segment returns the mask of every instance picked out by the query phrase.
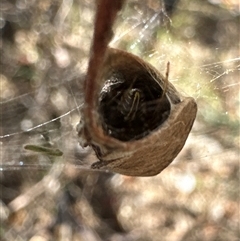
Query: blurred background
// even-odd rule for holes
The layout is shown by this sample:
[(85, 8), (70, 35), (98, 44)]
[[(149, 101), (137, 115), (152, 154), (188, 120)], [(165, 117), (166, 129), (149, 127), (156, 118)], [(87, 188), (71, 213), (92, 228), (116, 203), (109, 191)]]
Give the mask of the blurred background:
[[(240, 241), (239, 172), (240, 157), (239, 148), (239, 123), (240, 111), (239, 80), (240, 60), (239, 37), (240, 16), (239, 1), (235, 0), (175, 0), (167, 1), (151, 0), (145, 1), (129, 0), (119, 15), (114, 28), (114, 37), (110, 45), (125, 50), (139, 56), (153, 65), (164, 74), (166, 70), (166, 63), (170, 62), (170, 81), (185, 95), (193, 96), (198, 104), (198, 114), (192, 131), (183, 149), (175, 161), (158, 176), (150, 177), (129, 177), (112, 173), (91, 171), (88, 166), (97, 159), (89, 148), (79, 148), (77, 137), (76, 126), (80, 119), (80, 113), (83, 103), (83, 82), (86, 70), (93, 31), (93, 25), (96, 6), (90, 0), (57, 0), (51, 1), (1, 0), (0, 35), (0, 98), (1, 102), (0, 127), (0, 223), (0, 240), (48, 241), (52, 240), (71, 241), (197, 241)], [(45, 147), (27, 151), (26, 145)]]

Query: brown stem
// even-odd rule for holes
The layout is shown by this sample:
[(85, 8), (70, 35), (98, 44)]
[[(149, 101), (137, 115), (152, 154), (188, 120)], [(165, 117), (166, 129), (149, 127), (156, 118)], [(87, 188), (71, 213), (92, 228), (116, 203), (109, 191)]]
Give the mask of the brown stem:
[(85, 112), (84, 112), (87, 122), (87, 126), (91, 129), (97, 129), (95, 114), (96, 108), (95, 96), (97, 92), (98, 86), (98, 76), (101, 71), (103, 64), (104, 57), (106, 53), (107, 47), (113, 35), (112, 28), (113, 25), (118, 12), (122, 7), (124, 0), (99, 0), (98, 3), (95, 21), (94, 28), (94, 33), (89, 62), (88, 69), (85, 81)]

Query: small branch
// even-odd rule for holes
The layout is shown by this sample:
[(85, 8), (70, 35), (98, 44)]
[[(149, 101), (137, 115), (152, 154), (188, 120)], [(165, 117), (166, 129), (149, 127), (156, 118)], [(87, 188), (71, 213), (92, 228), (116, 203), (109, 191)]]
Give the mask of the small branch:
[(111, 41), (113, 34), (112, 28), (117, 15), (118, 11), (120, 11), (123, 5), (124, 0), (101, 0), (98, 4), (97, 9), (94, 28), (94, 33), (91, 51), (88, 69), (85, 81), (85, 115), (87, 116), (88, 126), (94, 129), (96, 128), (96, 123), (94, 115), (94, 111), (96, 110), (95, 96), (98, 88), (98, 83), (97, 78), (103, 66), (103, 62), (109, 42)]

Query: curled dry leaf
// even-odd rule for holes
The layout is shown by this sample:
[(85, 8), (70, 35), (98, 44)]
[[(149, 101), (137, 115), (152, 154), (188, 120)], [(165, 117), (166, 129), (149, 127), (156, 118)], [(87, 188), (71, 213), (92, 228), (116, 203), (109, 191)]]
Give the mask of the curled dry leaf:
[(93, 117), (93, 121), (88, 114), (89, 103), (85, 103), (85, 110), (78, 126), (78, 131), (81, 146), (91, 146), (94, 150), (100, 162), (93, 163), (92, 168), (97, 169), (105, 169), (126, 175), (137, 176), (150, 176), (158, 174), (171, 163), (183, 147), (196, 117), (197, 107), (195, 100), (190, 97), (185, 97), (180, 94), (171, 83), (152, 66), (138, 57), (127, 52), (116, 49), (109, 48), (106, 54), (101, 73), (99, 73), (97, 80), (98, 85), (94, 93), (94, 107), (91, 111)]

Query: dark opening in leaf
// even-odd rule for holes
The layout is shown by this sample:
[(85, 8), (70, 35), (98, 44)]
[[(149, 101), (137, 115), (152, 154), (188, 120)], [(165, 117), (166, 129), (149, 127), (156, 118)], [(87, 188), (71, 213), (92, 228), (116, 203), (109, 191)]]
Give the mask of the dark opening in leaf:
[(126, 74), (127, 71), (123, 69), (114, 70), (105, 82), (101, 90), (99, 98), (99, 110), (102, 121), (102, 125), (107, 134), (122, 141), (127, 141), (140, 139), (145, 136), (158, 127), (167, 119), (170, 113), (171, 105), (164, 91), (156, 80), (143, 68), (133, 75)]

